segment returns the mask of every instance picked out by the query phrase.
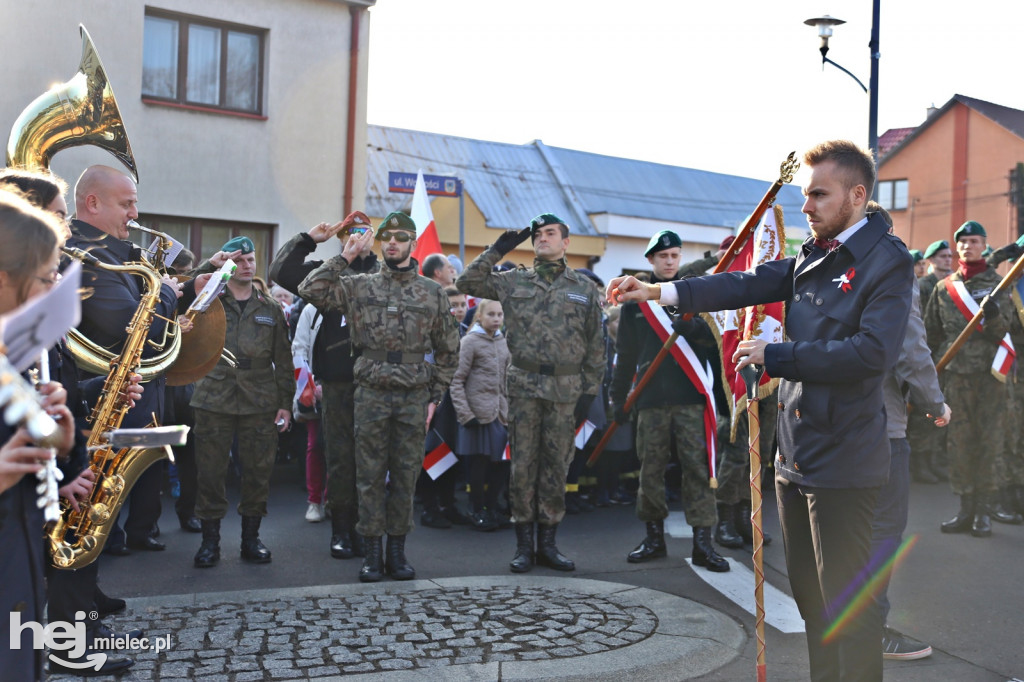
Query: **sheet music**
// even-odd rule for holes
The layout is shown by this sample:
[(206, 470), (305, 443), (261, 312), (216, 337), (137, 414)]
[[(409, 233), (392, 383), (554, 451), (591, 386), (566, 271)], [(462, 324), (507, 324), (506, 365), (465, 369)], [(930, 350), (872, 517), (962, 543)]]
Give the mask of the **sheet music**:
[(79, 288), (81, 280), (81, 264), (76, 259), (62, 273), (61, 279), (45, 294), (29, 301), (7, 315), (0, 318), (0, 326), (8, 360), (20, 372), (27, 370), (39, 357), (41, 353), (53, 346), (68, 330), (77, 326), (81, 319)]

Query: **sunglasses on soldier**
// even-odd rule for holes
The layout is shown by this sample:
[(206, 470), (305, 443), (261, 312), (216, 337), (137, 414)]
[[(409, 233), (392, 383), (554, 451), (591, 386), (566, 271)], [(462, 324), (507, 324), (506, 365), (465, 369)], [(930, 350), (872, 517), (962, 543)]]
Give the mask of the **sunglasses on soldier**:
[(410, 232), (403, 230), (399, 230), (397, 231), (387, 231), (379, 232), (376, 237), (377, 241), (387, 242), (391, 240), (392, 238), (401, 243), (409, 242), (416, 237)]

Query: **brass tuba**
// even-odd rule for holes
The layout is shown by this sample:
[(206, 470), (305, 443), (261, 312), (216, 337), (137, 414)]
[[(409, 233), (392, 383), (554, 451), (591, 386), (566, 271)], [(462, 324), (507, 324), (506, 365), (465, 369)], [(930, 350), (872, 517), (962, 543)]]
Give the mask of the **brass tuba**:
[(91, 39), (83, 25), (79, 26), (83, 41), (82, 54), (78, 73), (66, 83), (55, 86), (35, 99), (20, 115), (12, 128), (7, 147), (6, 158), (8, 167), (19, 166), (32, 170), (48, 169), (53, 155), (64, 148), (85, 145), (98, 146), (110, 152), (127, 167), (137, 182), (138, 177), (136, 164), (111, 87), (102, 64)]
[(95, 560), (101, 551), (128, 493), (138, 478), (149, 466), (163, 458), (171, 458), (170, 447), (113, 449), (108, 442), (108, 434), (119, 427), (130, 406), (125, 391), (131, 376), (137, 370), (159, 300), (162, 281), (157, 272), (147, 263), (128, 263), (119, 266), (102, 263), (93, 256), (77, 249), (65, 248), (67, 254), (97, 268), (140, 276), (146, 284), (146, 291), (127, 328), (128, 336), (120, 354), (111, 360), (100, 397), (89, 418), (91, 430), (87, 445), (90, 455), (90, 468), (95, 474), (94, 485), (87, 502), (81, 503), (77, 513), (64, 501), (61, 517), (46, 532), (46, 540), (51, 551), (51, 561), (59, 568), (81, 568)]

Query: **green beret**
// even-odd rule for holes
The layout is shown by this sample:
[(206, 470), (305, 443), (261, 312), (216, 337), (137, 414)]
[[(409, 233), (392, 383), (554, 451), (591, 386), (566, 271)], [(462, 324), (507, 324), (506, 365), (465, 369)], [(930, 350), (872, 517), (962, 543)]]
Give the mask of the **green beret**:
[(417, 231), (416, 225), (410, 216), (400, 211), (396, 211), (388, 214), (379, 225), (374, 236), (379, 239), (382, 232), (386, 230), (397, 229), (409, 231), (416, 233)]
[(530, 225), (531, 231), (531, 235), (535, 235), (538, 229), (542, 226), (559, 224), (564, 226), (568, 229), (567, 223), (553, 214), (549, 213), (544, 213), (539, 215), (532, 220)]
[(246, 254), (253, 253), (255, 249), (253, 241), (249, 237), (243, 236), (239, 236), (231, 239), (221, 247), (221, 251), (228, 253), (236, 251), (240, 251), (242, 255)]
[(950, 248), (949, 242), (945, 240), (940, 240), (934, 242), (928, 246), (924, 252), (924, 258), (929, 259), (933, 257), (938, 251)]
[(915, 264), (923, 260), (924, 256), (922, 252), (916, 249), (911, 249), (910, 253)]
[(979, 236), (987, 239), (987, 235), (982, 225), (976, 221), (970, 220), (961, 225), (954, 233), (954, 241), (958, 241), (963, 236)]
[(655, 253), (675, 247), (682, 247), (682, 240), (676, 233), (669, 230), (663, 230), (654, 235), (650, 240), (643, 256), (648, 257)]

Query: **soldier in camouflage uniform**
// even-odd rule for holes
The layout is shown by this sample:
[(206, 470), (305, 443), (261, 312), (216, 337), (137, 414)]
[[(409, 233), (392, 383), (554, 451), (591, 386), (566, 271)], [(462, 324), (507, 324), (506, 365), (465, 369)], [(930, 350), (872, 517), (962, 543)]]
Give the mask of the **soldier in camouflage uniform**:
[(1004, 445), (1008, 395), (1005, 383), (994, 376), (992, 365), (1002, 339), (1009, 329), (1011, 311), (1008, 296), (989, 297), (1002, 278), (981, 258), (987, 237), (984, 228), (975, 221), (967, 221), (953, 234), (961, 263), (958, 269), (935, 286), (926, 310), (925, 320), (928, 342), (935, 359), (942, 357), (969, 321), (948, 289), (956, 284), (965, 287), (968, 296), (979, 304), (984, 314), (982, 330), (974, 332), (946, 367), (943, 391), (953, 412), (968, 417), (952, 421), (948, 428), (947, 442), (951, 460), (950, 480), (953, 491), (961, 498), (961, 508), (956, 516), (940, 526), (943, 533), (969, 532), (976, 537), (991, 536), (991, 513), (989, 508), (997, 491), (993, 465), (1001, 455)]
[[(330, 553), (333, 558), (346, 559), (364, 555), (362, 540), (356, 528), (358, 509), (356, 477), (354, 416), (355, 404), (354, 364), (360, 353), (359, 348), (353, 346), (346, 318), (338, 311), (324, 312), (319, 334), (313, 345), (313, 373), (322, 388), (323, 429), (324, 451), (327, 468), (327, 505), (330, 509), (331, 523)], [(305, 260), (318, 246), (336, 236), (344, 241), (372, 229), (369, 218), (361, 211), (353, 211), (342, 221), (333, 225), (322, 223), (288, 241), (279, 251), (270, 267), (271, 279), (297, 296), (300, 283), (312, 272), (324, 263), (319, 260)], [(369, 241), (340, 275), (345, 276), (377, 273), (381, 268)]]
[(220, 524), (227, 511), (225, 484), (233, 438), (238, 437), (238, 455), (242, 471), (241, 494), (238, 511), (242, 518), (241, 557), (251, 563), (269, 563), (272, 555), (259, 539), (260, 524), (267, 511), (267, 503), (279, 432), (287, 429), (291, 420), (291, 404), (295, 386), (286, 322), (280, 305), (253, 285), (255, 270), (254, 245), (248, 237), (237, 237), (224, 244), (221, 250), (199, 265), (194, 274), (214, 272), (230, 258), (238, 266), (221, 295), (227, 324), (224, 348), (235, 356), (237, 367), (231, 367), (223, 359), (197, 384), (190, 404), (195, 411), (197, 485), (196, 514), (201, 521), (203, 540), (194, 560), (196, 567), (212, 567), (220, 561)]
[[(910, 464), (912, 477), (915, 482), (932, 484), (948, 480), (946, 447), (947, 429), (935, 429), (933, 422), (923, 411), (911, 405), (908, 413), (907, 438), (911, 447)], [(953, 255), (948, 240), (938, 240), (929, 245), (923, 254), (924, 262), (928, 262), (928, 273), (918, 279), (922, 312), (922, 317), (927, 316), (927, 307), (937, 283), (952, 272)], [(946, 375), (940, 374), (940, 384), (944, 383)]]
[[(421, 467), (426, 427), (451, 380), (458, 362), (459, 338), (456, 321), (450, 312), (448, 299), (440, 285), (418, 274), (418, 262), (410, 256), (416, 245), (416, 226), (407, 214), (389, 213), (376, 231), (350, 237), (341, 253), (310, 273), (299, 287), (299, 295), (323, 311), (337, 310), (346, 314), (354, 346), (363, 349), (354, 366), (355, 394), (355, 457), (359, 506), (357, 531), (365, 537), (365, 558), (359, 577), (362, 582), (379, 582), (385, 570), (397, 581), (415, 578), (415, 571), (405, 558), (405, 536), (413, 528), (413, 498), (416, 478)], [(375, 274), (342, 275), (374, 238), (381, 242), (385, 267)], [(387, 532), (386, 566), (382, 558), (381, 536)], [(385, 476), (390, 480), (390, 495), (385, 486)], [(425, 359), (433, 351), (434, 364)]]
[[(569, 243), (567, 224), (548, 212), (535, 218), (527, 228), (507, 231), (466, 268), (455, 284), (462, 293), (502, 302), (511, 364), (507, 374), (511, 455), (510, 503), (517, 539), (517, 552), (510, 565), (512, 572), (529, 572), (534, 562), (564, 571), (574, 570), (575, 564), (559, 552), (555, 543), (557, 525), (565, 515), (565, 481), (574, 452), (574, 427), (583, 419), (600, 388), (605, 368), (605, 357), (600, 294), (593, 282), (566, 265), (565, 253)], [(535, 254), (534, 267), (494, 272), (494, 265), (530, 236)], [(534, 551), (534, 523), (538, 524), (537, 547)]]
[[(711, 529), (716, 523), (715, 495), (710, 486), (707, 462), (708, 444), (704, 429), (705, 397), (674, 358), (668, 358), (659, 368), (634, 405), (638, 411), (637, 432), (637, 453), (641, 463), (637, 517), (646, 524), (647, 536), (626, 558), (632, 564), (667, 556), (664, 534), (664, 520), (668, 515), (665, 493), (665, 470), (672, 456), (673, 443), (682, 468), (682, 490), (687, 520), (693, 528), (693, 563), (716, 572), (729, 571), (729, 563), (717, 553), (711, 542)], [(617, 421), (624, 422), (627, 418), (624, 407), (634, 379), (644, 375), (663, 343), (638, 303), (626, 303), (622, 309), (616, 347), (618, 358), (612, 379), (611, 396)], [(721, 374), (716, 341), (708, 324), (698, 316), (685, 321), (671, 309), (666, 309), (675, 329), (694, 351), (702, 365), (711, 362), (711, 374), (719, 388), (716, 404), (725, 405), (718, 378)], [(671, 281), (676, 276), (683, 242), (675, 232), (662, 231), (652, 237), (645, 254), (652, 267), (651, 282)]]

